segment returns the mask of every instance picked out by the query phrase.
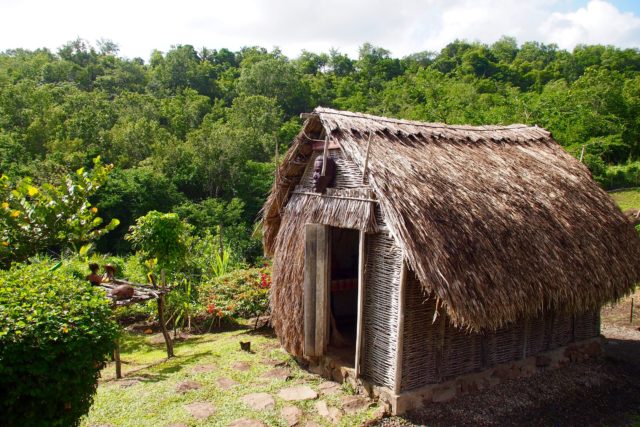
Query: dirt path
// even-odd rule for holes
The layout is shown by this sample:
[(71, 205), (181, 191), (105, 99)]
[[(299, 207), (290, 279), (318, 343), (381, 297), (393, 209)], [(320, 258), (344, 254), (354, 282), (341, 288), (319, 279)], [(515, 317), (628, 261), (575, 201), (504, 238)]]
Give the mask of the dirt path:
[(407, 426), (418, 425), (441, 426), (529, 426), (550, 425), (557, 426), (640, 425), (640, 329), (640, 291), (634, 296), (635, 308), (639, 311), (633, 323), (629, 323), (630, 297), (613, 306), (602, 310), (602, 333), (607, 339), (604, 348), (605, 354), (601, 361), (576, 364), (564, 369), (538, 374), (525, 379), (513, 380), (473, 396), (465, 396), (443, 404), (433, 404), (422, 410), (414, 412), (403, 418), (391, 418), (383, 420), (378, 426)]

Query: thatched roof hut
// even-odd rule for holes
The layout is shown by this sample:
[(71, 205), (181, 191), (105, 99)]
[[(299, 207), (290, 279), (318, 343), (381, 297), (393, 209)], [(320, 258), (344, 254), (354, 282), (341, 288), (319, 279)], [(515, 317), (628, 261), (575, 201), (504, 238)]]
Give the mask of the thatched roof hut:
[[(471, 127), (415, 122), (319, 108), (310, 114), (285, 157), (263, 211), (264, 246), (267, 254), (274, 257), (272, 309), (274, 326), (284, 346), (293, 354), (303, 355), (304, 330), (305, 224), (322, 224), (326, 226), (360, 230), (369, 236), (388, 235), (401, 263), (419, 285), (422, 300), (432, 300), (437, 315), (443, 311), (453, 327), (475, 333), (495, 331), (525, 319), (538, 318), (547, 312), (588, 313), (628, 293), (640, 277), (640, 246), (637, 234), (608, 195), (594, 182), (587, 168), (562, 149), (545, 129), (523, 125)], [(314, 159), (320, 156), (334, 157), (338, 168), (335, 186), (323, 194), (314, 193), (310, 185)], [(376, 261), (366, 259), (367, 275)]]

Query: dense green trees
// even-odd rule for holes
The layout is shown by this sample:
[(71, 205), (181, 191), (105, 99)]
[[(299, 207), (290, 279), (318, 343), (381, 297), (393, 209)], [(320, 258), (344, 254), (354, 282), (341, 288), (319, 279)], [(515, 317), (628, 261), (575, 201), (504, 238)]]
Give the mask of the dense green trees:
[(395, 59), (387, 49), (364, 43), (355, 60), (335, 50), (325, 53), (303, 52), (299, 58), (289, 60), (281, 51), (248, 46), (236, 52), (179, 45), (166, 52), (154, 51), (149, 60), (120, 58), (116, 44), (104, 39), (95, 47), (80, 39), (69, 42), (54, 53), (46, 49), (32, 51), (17, 49), (0, 53), (0, 171), (16, 180), (29, 176), (34, 184), (62, 182), (65, 176), (81, 167), (89, 167), (97, 155), (116, 166), (109, 181), (92, 199), (105, 219), (120, 218), (122, 225), (99, 241), (100, 251), (127, 252), (131, 248), (122, 238), (133, 221), (151, 211), (176, 212), (195, 227), (196, 234), (216, 236), (220, 228), (245, 236), (223, 236), (237, 259), (253, 260), (259, 251), (249, 233), (272, 180), (276, 147), (282, 155), (301, 124), (298, 114), (319, 105), (419, 120), (474, 124), (519, 122), (547, 127), (561, 144), (577, 157), (584, 145), (586, 162), (604, 185), (621, 185), (638, 180), (630, 166), (640, 155), (640, 51), (609, 46), (577, 46), (571, 53), (554, 45), (528, 41), (519, 46), (514, 38), (504, 37), (491, 45), (455, 40), (439, 52), (421, 52)]

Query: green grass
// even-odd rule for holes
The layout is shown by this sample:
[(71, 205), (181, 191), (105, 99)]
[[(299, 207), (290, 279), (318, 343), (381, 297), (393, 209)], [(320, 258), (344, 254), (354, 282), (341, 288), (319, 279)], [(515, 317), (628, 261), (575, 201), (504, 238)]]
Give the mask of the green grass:
[[(232, 331), (192, 336), (186, 340), (175, 344), (175, 358), (166, 361), (164, 343), (157, 341), (157, 336), (132, 335), (128, 334), (122, 338), (121, 351), (124, 379), (136, 379), (140, 382), (123, 388), (123, 380), (116, 381), (113, 363), (105, 368), (91, 411), (81, 422), (83, 427), (105, 424), (117, 426), (164, 426), (177, 423), (193, 426), (225, 426), (238, 418), (247, 417), (262, 421), (269, 426), (286, 426), (285, 420), (280, 417), (281, 408), (291, 403), (280, 400), (277, 396), (278, 390), (295, 385), (305, 384), (317, 390), (317, 386), (323, 379), (300, 368), (292, 358), (278, 346), (277, 339), (269, 335), (253, 333), (246, 330)], [(240, 399), (244, 394), (266, 392), (274, 396), (276, 407), (272, 410), (257, 412), (246, 407)], [(291, 368), (292, 378), (287, 381), (261, 378), (261, 375), (274, 367), (262, 362), (265, 358), (284, 362)], [(205, 400), (215, 406), (217, 412), (206, 420), (197, 420), (189, 415), (183, 405)], [(332, 425), (316, 413), (314, 407), (315, 401), (293, 403), (304, 411), (303, 423), (310, 420), (326, 426)], [(377, 408), (373, 407), (354, 415), (344, 415), (339, 425), (346, 426), (359, 425), (372, 417)], [(202, 388), (184, 393), (177, 392), (176, 387), (186, 379), (201, 382)], [(241, 384), (229, 390), (220, 389), (215, 380), (220, 377), (228, 377)], [(193, 373), (193, 367), (201, 364), (213, 364), (216, 368), (213, 372)], [(238, 371), (230, 366), (237, 361), (251, 362), (251, 368), (247, 372)], [(330, 406), (340, 407), (340, 395), (320, 396)], [(239, 341), (251, 341), (252, 354), (240, 350)]]
[(613, 198), (623, 211), (632, 208), (636, 209), (640, 209), (640, 189), (634, 189), (632, 190), (628, 190), (610, 193), (611, 197)]

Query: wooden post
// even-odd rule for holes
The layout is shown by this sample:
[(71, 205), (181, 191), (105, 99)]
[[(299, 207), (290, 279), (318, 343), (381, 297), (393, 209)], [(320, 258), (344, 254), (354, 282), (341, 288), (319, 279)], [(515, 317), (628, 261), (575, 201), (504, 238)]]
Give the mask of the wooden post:
[(316, 236), (316, 247), (317, 253), (315, 286), (316, 296), (315, 307), (316, 313), (315, 352), (318, 357), (325, 354), (329, 339), (330, 309), (329, 311), (330, 304), (329, 300), (330, 296), (329, 287), (330, 289), (330, 266), (331, 262), (330, 253), (330, 227), (325, 225), (317, 225)]
[(396, 395), (400, 394), (402, 378), (402, 371), (404, 330), (405, 304), (407, 269), (403, 255), (403, 259), (400, 272), (399, 285), (399, 291), (397, 332), (396, 355), (394, 391)]
[(582, 164), (583, 160), (583, 159), (585, 151), (585, 145), (583, 145), (581, 149), (581, 151), (579, 160)]
[(115, 348), (113, 354), (115, 363), (116, 377), (118, 379), (122, 378), (121, 365), (120, 352), (119, 343), (119, 339), (115, 339)]
[(310, 357), (316, 355), (315, 348), (315, 316), (316, 312), (315, 307), (315, 302), (316, 294), (315, 289), (316, 267), (316, 232), (317, 228), (315, 224), (307, 224), (305, 227), (305, 254), (303, 291), (304, 307), (304, 355)]
[(365, 265), (366, 259), (365, 254), (366, 246), (365, 242), (366, 234), (364, 230), (360, 230), (359, 247), (358, 276), (358, 291), (357, 314), (356, 344), (355, 355), (355, 369), (356, 379), (361, 375), (361, 358), (363, 338), (363, 313), (364, 307)]
[(633, 298), (631, 298), (630, 313), (630, 323), (634, 322), (633, 321), (634, 307), (634, 302)]

